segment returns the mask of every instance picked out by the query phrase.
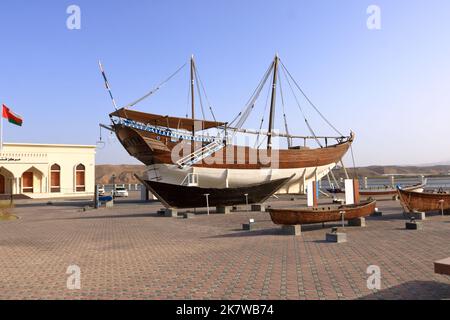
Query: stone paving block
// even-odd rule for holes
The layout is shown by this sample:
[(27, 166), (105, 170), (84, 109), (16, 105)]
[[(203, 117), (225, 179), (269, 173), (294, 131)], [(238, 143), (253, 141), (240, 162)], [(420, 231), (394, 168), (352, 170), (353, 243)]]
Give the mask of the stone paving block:
[[(450, 277), (435, 274), (433, 261), (449, 256), (447, 243), (450, 243), (450, 217), (430, 216), (421, 232), (405, 232), (400, 202), (381, 201), (378, 205), (384, 219), (370, 219), (370, 229), (346, 228), (349, 240), (345, 245), (334, 245), (324, 242), (325, 232), (320, 225), (303, 226), (301, 237), (280, 236), (280, 229), (272, 223), (269, 213), (237, 212), (231, 215), (199, 215), (190, 220), (160, 218), (154, 215), (161, 207), (161, 203), (134, 204), (118, 199), (113, 209), (81, 212), (85, 204), (77, 204), (72, 201), (50, 206), (31, 206), (18, 203), (10, 213), (19, 217), (16, 221), (0, 221), (0, 299), (108, 299), (232, 299), (316, 299), (450, 299)], [(367, 290), (367, 268), (372, 265), (380, 266), (382, 273), (382, 289), (377, 291)], [(68, 267), (74, 265), (81, 267), (81, 290), (67, 290)], [(280, 196), (267, 202), (268, 207), (305, 206), (305, 198), (290, 202), (290, 197)], [(243, 232), (238, 227), (253, 218), (258, 228), (253, 232)]]

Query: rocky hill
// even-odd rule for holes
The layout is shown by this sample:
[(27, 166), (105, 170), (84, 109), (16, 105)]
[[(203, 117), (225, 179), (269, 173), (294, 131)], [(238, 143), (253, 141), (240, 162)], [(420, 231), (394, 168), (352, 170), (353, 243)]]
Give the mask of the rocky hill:
[(135, 179), (134, 174), (136, 174), (141, 177), (146, 169), (145, 165), (96, 165), (96, 184), (112, 184), (112, 176), (114, 175), (116, 176), (115, 181), (118, 184), (134, 184), (139, 183), (137, 179)]

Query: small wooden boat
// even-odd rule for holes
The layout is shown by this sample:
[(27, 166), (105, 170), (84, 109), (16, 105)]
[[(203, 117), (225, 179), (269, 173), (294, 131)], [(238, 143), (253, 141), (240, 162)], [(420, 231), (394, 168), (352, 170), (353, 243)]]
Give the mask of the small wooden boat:
[(345, 212), (344, 217), (345, 220), (350, 220), (358, 218), (366, 217), (374, 213), (376, 208), (376, 201), (369, 201), (354, 205), (332, 206), (325, 206), (314, 208), (284, 209), (270, 209), (269, 211), (273, 222), (278, 225), (301, 225), (321, 223), (342, 221), (342, 212)]
[(404, 189), (398, 188), (398, 193), (403, 206), (404, 206), (405, 211), (413, 212), (416, 211), (420, 212), (441, 211), (443, 210), (446, 211), (450, 210), (450, 194), (444, 193), (433, 193), (421, 192), (409, 191)]
[[(360, 195), (363, 196), (394, 196), (398, 194), (397, 188), (394, 188), (387, 186), (383, 188), (378, 188), (366, 189), (360, 190)], [(418, 191), (422, 189), (423, 190), (426, 185), (426, 183), (421, 183), (411, 186), (404, 187), (403, 190), (412, 191)]]
[(163, 204), (168, 208), (177, 208), (181, 209), (192, 208), (204, 208), (208, 206), (212, 207), (221, 206), (232, 206), (237, 205), (263, 203), (293, 178), (293, 176), (289, 177), (243, 187), (231, 188), (206, 188), (191, 186), (169, 184), (160, 182), (145, 180), (136, 176)]

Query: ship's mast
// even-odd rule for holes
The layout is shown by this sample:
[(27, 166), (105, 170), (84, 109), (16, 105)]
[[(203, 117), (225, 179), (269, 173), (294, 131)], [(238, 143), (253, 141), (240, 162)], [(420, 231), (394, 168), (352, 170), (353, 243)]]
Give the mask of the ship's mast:
[(274, 64), (274, 71), (273, 80), (272, 95), (270, 111), (269, 122), (268, 138), (267, 149), (270, 150), (272, 149), (272, 135), (274, 124), (275, 115), (276, 95), (276, 91), (278, 79), (278, 70), (279, 60), (278, 53), (275, 57)]
[[(191, 80), (191, 104), (192, 120), (195, 120), (195, 64), (194, 57), (192, 54), (191, 59), (191, 74), (190, 72)], [(195, 136), (195, 126), (193, 123), (193, 131), (193, 136)]]

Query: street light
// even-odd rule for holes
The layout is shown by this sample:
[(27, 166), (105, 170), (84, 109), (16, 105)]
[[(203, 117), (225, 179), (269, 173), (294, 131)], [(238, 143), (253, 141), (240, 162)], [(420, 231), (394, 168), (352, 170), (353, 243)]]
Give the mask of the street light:
[(116, 186), (115, 182), (116, 176), (115, 174), (112, 175), (113, 191), (113, 199), (115, 198), (116, 192)]

